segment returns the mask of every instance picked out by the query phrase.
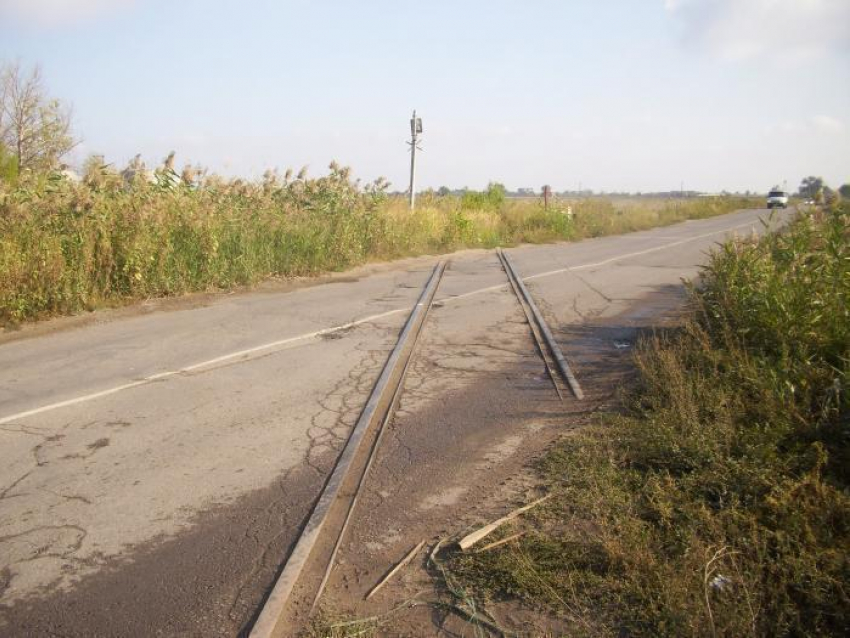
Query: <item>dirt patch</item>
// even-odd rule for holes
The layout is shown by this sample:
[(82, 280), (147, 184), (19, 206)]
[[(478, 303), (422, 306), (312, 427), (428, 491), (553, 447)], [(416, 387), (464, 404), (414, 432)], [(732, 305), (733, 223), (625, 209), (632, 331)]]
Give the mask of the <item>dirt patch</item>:
[(93, 451), (108, 446), (110, 442), (110, 438), (101, 438), (87, 446), (88, 449)]
[[(634, 372), (630, 348), (620, 347), (625, 342), (632, 344), (658, 324), (676, 321), (670, 311), (682, 303), (681, 290), (671, 286), (648, 297), (624, 315), (565, 328), (558, 337), (576, 367), (588, 398), (580, 403), (570, 397), (563, 403), (557, 400), (538, 360), (526, 359), (523, 364), (484, 374), (474, 385), (442, 392), (440, 401), (421, 408), (403, 404), (388, 433), (368, 479), (352, 526), (346, 537), (321, 606), (326, 618), (379, 618), (377, 636), (473, 636), (475, 628), (447, 605), (454, 601), (440, 572), (427, 562), (428, 553), (440, 539), (456, 540), (467, 532), (535, 499), (541, 492), (534, 464), (556, 441), (587, 424), (595, 412), (616, 405), (618, 389), (629, 382)], [(501, 626), (525, 636), (554, 635), (570, 630), (559, 620), (506, 599), (490, 605)], [(373, 598), (366, 602), (365, 594), (419, 541), (426, 540), (426, 549)], [(409, 381), (418, 396), (428, 392), (415, 377)], [(421, 355), (420, 372), (435, 354), (432, 350)]]
[[(468, 488), (463, 486), (456, 486), (426, 497), (419, 505), (419, 509), (426, 511), (436, 508), (453, 506), (459, 503), (462, 497), (468, 492)], [(387, 498), (391, 495), (387, 491), (383, 491), (379, 495)]]
[[(359, 618), (384, 615), (404, 601), (445, 601), (445, 591), (438, 575), (426, 565), (427, 550), (367, 603), (364, 595), (418, 542), (425, 539), (429, 550), (439, 539), (454, 537), (537, 497), (533, 463), (566, 432), (585, 424), (594, 410), (607, 402), (630, 371), (629, 357), (611, 345), (603, 357), (597, 354), (595, 367), (586, 362), (588, 400), (580, 403), (573, 400), (559, 402), (539, 364), (507, 369), (470, 387), (444, 393), (440, 402), (422, 410), (406, 410), (394, 420), (370, 475), (353, 525), (342, 546), (337, 564), (321, 606), (332, 617)], [(395, 636), (443, 636), (468, 635), (472, 628), (452, 612), (438, 606), (421, 605), (388, 616), (378, 635)], [(531, 616), (515, 605), (501, 608), (506, 623), (537, 631), (553, 630), (551, 619), (536, 617), (534, 626), (527, 624)]]

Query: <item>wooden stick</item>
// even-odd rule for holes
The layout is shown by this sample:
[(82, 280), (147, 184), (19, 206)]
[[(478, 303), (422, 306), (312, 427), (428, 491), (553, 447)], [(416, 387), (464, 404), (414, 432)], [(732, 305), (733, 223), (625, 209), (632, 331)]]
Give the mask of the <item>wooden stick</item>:
[(386, 584), (391, 578), (414, 558), (419, 552), (425, 544), (426, 540), (422, 540), (379, 582), (375, 585), (371, 591), (366, 595), (365, 600), (368, 600)]
[(459, 543), (460, 548), (465, 551), (500, 527), (503, 524), (515, 518), (521, 514), (544, 502), (550, 498), (550, 494), (527, 505), (517, 509), (505, 516), (473, 532), (462, 539)]
[(506, 538), (490, 543), (479, 549), (475, 553), (481, 553), (502, 545), (517, 539), (523, 536), (526, 532), (520, 532)]

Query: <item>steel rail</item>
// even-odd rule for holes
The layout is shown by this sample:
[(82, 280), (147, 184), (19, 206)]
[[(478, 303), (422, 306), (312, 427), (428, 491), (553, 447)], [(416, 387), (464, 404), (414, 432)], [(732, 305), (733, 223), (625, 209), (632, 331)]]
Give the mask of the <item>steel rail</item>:
[(504, 261), (510, 271), (510, 275), (522, 292), (524, 298), (532, 312), (550, 351), (562, 375), (569, 385), (576, 398), (580, 400), (584, 398), (584, 394), (568, 363), (531, 295), (523, 281), (519, 276), (508, 254), (499, 249)]
[(511, 271), (506, 263), (501, 249), (497, 249), (497, 255), (506, 275), (511, 287), (514, 292), (520, 306), (524, 313), (538, 351), (544, 363), (545, 369), (560, 400), (563, 401), (563, 395), (557, 381), (557, 377), (546, 355), (546, 351), (538, 327), (528, 306), (524, 299), (520, 290), (513, 278)]
[[(400, 402), (405, 380), (413, 358), (413, 354), (428, 314), (433, 306), (434, 295), (429, 298), (422, 320), (416, 333), (411, 347), (411, 351), (405, 363), (388, 409), (382, 420), (371, 449), (369, 457), (361, 474), (354, 494), (348, 508), (345, 519), (341, 527), (334, 546), (329, 558), (322, 580), (316, 593), (311, 608), (311, 613), (315, 610), (323, 593), (334, 567), (336, 556), (341, 545), (362, 491), (363, 486), (374, 461), (380, 444), (387, 426), (392, 419)], [(439, 274), (435, 289), (438, 287), (443, 275), (445, 268)]]
[(364, 438), (374, 422), (386, 414), (399, 383), (405, 366), (409, 358), (427, 312), (433, 302), (434, 295), (445, 268), (445, 262), (440, 262), (435, 266), (394, 347), (326, 483), (298, 539), (262, 608), (249, 634), (249, 638), (272, 638), (282, 635), (284, 628), (280, 627), (291, 594), (319, 538), (324, 525), (359, 451)]

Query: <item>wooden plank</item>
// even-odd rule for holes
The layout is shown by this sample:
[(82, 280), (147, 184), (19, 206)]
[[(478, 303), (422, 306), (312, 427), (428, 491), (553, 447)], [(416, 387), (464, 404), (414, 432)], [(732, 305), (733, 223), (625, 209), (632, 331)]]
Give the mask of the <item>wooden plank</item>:
[(513, 511), (507, 515), (471, 533), (463, 538), (459, 543), (460, 548), (465, 551), (493, 532), (505, 523), (510, 521), (527, 511), (548, 500), (551, 496), (551, 494), (543, 497), (529, 504), (519, 508)]

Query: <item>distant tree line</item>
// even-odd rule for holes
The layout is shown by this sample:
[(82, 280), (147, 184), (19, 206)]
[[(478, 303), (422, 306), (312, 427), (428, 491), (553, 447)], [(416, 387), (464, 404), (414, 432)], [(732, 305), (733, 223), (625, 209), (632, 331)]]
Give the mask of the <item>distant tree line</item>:
[[(609, 197), (643, 197), (655, 199), (690, 198), (699, 197), (705, 195), (701, 191), (685, 190), (642, 192), (614, 191), (605, 191), (597, 192), (591, 189), (568, 190), (551, 193), (557, 197), (568, 198), (594, 197), (598, 196)], [(510, 198), (517, 197), (521, 198), (542, 197), (544, 186), (537, 190), (525, 187), (510, 192), (502, 183), (491, 182), (483, 192), (466, 187), (457, 189), (442, 186), (438, 189), (428, 189), (423, 193), (444, 197), (478, 197), (497, 191), (501, 197)], [(838, 196), (845, 199), (850, 199), (850, 183), (845, 184), (834, 190), (826, 185), (822, 177), (810, 176), (803, 179), (796, 195), (802, 199), (815, 201), (819, 203), (830, 202)], [(742, 193), (734, 193), (724, 190), (718, 195), (726, 196), (733, 195), (756, 196), (761, 194), (749, 191)], [(772, 190), (782, 190), (778, 186)]]
[[(596, 191), (592, 189), (584, 189), (580, 190), (574, 190), (550, 191), (553, 196), (564, 198), (621, 197), (643, 197), (653, 199), (694, 198), (706, 195), (702, 191), (688, 190), (639, 192), (623, 191)], [(527, 187), (519, 188), (513, 191), (506, 189), (502, 184), (492, 181), (485, 191), (479, 191), (466, 187), (454, 189), (443, 185), (437, 189), (426, 189), (421, 193), (444, 197), (462, 197), (470, 193), (487, 192), (494, 183), (501, 190), (506, 198), (522, 198), (543, 197), (545, 186), (536, 189)], [(735, 195), (753, 196), (758, 194), (750, 191), (742, 193), (733, 193), (723, 190), (719, 194), (724, 196)], [(402, 195), (402, 192), (394, 192), (390, 195)]]
[(846, 183), (840, 186), (836, 191), (829, 187), (825, 182), (822, 177), (814, 176), (810, 176), (803, 179), (798, 189), (797, 195), (801, 198), (807, 201), (812, 201), (819, 204), (833, 202), (839, 197), (846, 199), (850, 199), (850, 183)]

